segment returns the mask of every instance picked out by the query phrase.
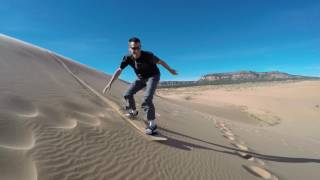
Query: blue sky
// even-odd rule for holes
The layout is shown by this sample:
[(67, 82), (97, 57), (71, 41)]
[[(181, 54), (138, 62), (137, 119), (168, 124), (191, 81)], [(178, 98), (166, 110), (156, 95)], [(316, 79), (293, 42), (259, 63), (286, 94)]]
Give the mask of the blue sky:
[[(64, 1), (60, 0), (48, 0), (44, 1), (36, 0), (22, 1), (13, 0), (7, 1), (0, 0), (0, 32), (58, 53), (111, 75), (119, 65), (123, 55), (127, 53), (127, 40), (133, 36), (138, 36), (142, 41), (143, 49), (153, 52), (179, 72), (179, 76), (172, 76), (162, 67), (162, 80), (195, 80), (208, 73), (227, 72), (243, 70), (266, 71), (276, 70), (301, 75), (320, 76), (320, 1), (269, 0), (233, 1), (204, 1), (198, 0), (190, 1), (186, 0), (172, 1), (164, 0), (160, 1), (94, 0), (89, 1), (75, 0)], [(135, 79), (135, 75), (129, 66), (120, 77), (129, 81)]]

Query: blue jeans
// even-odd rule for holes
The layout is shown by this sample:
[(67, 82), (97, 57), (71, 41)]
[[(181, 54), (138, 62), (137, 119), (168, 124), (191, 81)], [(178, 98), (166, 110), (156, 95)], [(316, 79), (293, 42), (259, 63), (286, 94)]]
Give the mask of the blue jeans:
[(143, 98), (141, 106), (144, 111), (144, 114), (147, 118), (147, 120), (154, 120), (155, 118), (155, 108), (153, 102), (153, 96), (156, 90), (158, 84), (160, 80), (160, 75), (156, 75), (145, 79), (141, 79), (139, 78), (132, 83), (124, 95), (124, 97), (127, 103), (128, 108), (134, 110), (136, 110), (136, 106), (134, 96), (137, 92), (146, 87)]

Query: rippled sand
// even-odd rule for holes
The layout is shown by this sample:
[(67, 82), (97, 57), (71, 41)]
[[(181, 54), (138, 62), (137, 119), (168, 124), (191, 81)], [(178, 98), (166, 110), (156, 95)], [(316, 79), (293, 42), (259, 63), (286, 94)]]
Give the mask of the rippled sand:
[[(133, 128), (117, 114), (115, 109), (100, 98), (102, 89), (110, 76), (49, 51), (0, 34), (0, 179), (25, 180), (60, 180), (139, 179), (220, 179), (236, 180), (243, 179), (316, 179), (320, 175), (317, 169), (320, 155), (319, 150), (319, 134), (296, 137), (291, 130), (283, 133), (281, 125), (285, 125), (286, 118), (279, 114), (271, 112), (274, 116), (279, 118), (275, 124), (262, 123), (247, 114), (251, 113), (259, 117), (259, 109), (255, 111), (251, 109), (251, 104), (243, 104), (240, 109), (238, 104), (234, 102), (233, 106), (208, 102), (204, 104), (191, 100), (186, 100), (173, 92), (155, 98), (159, 131), (169, 139), (165, 142), (155, 142), (146, 140)], [(126, 89), (128, 85), (125, 81), (116, 81), (110, 94), (102, 96), (116, 103), (120, 106), (122, 102), (122, 94)], [(242, 102), (238, 94), (225, 101)], [(316, 118), (319, 113), (319, 108), (315, 105), (311, 108)], [(314, 104), (319, 103), (318, 95), (314, 94)], [(138, 104), (142, 94), (138, 93), (137, 98)], [(308, 118), (307, 124), (312, 125), (312, 119)], [(299, 103), (304, 101), (299, 95)], [(221, 92), (229, 93), (228, 88)], [(190, 90), (197, 93), (207, 93), (198, 91)], [(318, 85), (314, 83), (316, 90)], [(254, 101), (249, 98), (249, 102)]]

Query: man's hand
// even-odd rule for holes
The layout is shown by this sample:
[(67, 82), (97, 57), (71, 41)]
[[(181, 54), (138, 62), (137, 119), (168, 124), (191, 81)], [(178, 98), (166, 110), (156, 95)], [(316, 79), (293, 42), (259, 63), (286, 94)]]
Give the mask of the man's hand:
[(171, 74), (176, 75), (178, 74), (176, 70), (170, 68), (170, 67), (165, 61), (161, 60), (160, 61), (159, 59), (158, 64), (160, 64), (170, 72)]
[(113, 85), (114, 80), (116, 80), (120, 75), (122, 70), (120, 69), (122, 68), (118, 68), (114, 74), (113, 75), (111, 79), (103, 90), (102, 93), (105, 94), (106, 92), (110, 93), (111, 87), (112, 83)]
[(109, 84), (103, 89), (102, 93), (105, 94), (106, 92), (110, 93), (111, 88), (111, 84)]
[(170, 69), (169, 72), (174, 75), (178, 75), (177, 71), (173, 69)]

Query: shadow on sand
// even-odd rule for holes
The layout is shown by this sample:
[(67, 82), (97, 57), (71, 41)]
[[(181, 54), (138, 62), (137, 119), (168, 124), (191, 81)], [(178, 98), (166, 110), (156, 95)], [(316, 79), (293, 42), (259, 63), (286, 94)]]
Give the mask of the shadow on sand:
[[(209, 150), (238, 156), (238, 153), (235, 151), (247, 153), (256, 158), (263, 159), (269, 161), (281, 162), (290, 163), (320, 163), (320, 159), (301, 158), (280, 156), (268, 155), (258, 153), (250, 151), (246, 151), (235, 148), (225, 146), (210, 142), (209, 142), (196, 138), (177, 132), (159, 127), (158, 128), (160, 131), (169, 133), (177, 135), (196, 142), (200, 142), (197, 144), (181, 140), (176, 139), (168, 136), (164, 136), (169, 140), (165, 141), (159, 141), (159, 143), (172, 147), (177, 148), (183, 150), (191, 151), (194, 148)], [(198, 145), (201, 144), (199, 143), (207, 145), (206, 146), (202, 145)], [(216, 147), (217, 148), (213, 148), (212, 146)]]

